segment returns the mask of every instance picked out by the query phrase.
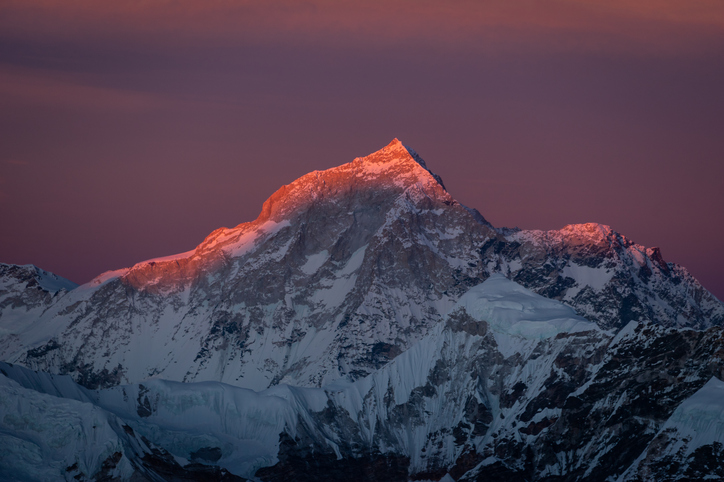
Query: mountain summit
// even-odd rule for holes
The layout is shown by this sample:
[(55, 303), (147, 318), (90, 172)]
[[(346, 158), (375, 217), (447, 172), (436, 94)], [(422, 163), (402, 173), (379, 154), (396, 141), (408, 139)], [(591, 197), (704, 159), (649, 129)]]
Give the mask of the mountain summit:
[[(570, 225), (555, 231), (496, 230), (479, 213), (458, 203), (417, 153), (395, 140), (380, 151), (332, 169), (308, 174), (272, 194), (255, 221), (213, 231), (195, 250), (103, 274), (80, 288), (32, 266), (0, 265), (0, 450), (0, 477), (15, 480), (89, 479), (158, 480), (174, 476), (187, 480), (232, 480), (234, 475), (263, 481), (340, 479), (387, 480), (617, 480), (661, 479), (667, 473), (694, 479), (724, 474), (720, 408), (711, 404), (721, 391), (724, 372), (724, 306), (681, 267), (665, 261), (658, 249), (642, 247), (605, 225)], [(707, 427), (704, 436), (691, 437), (699, 427)], [(703, 423), (692, 419), (692, 413), (702, 413)]]
[(263, 204), (261, 212), (255, 221), (241, 224), (233, 228), (221, 228), (214, 231), (194, 250), (179, 255), (153, 259), (139, 264), (127, 271), (117, 272), (139, 289), (144, 289), (152, 285), (163, 287), (189, 282), (203, 273), (214, 270), (226, 259), (241, 256), (259, 240), (283, 227), (296, 223), (300, 218), (317, 216), (321, 210), (330, 210), (324, 215), (342, 219), (347, 215), (352, 215), (351, 221), (357, 224), (361, 208), (367, 205), (388, 206), (401, 195), (417, 203), (427, 198), (429, 202), (438, 202), (448, 205), (457, 204), (445, 189), (441, 178), (427, 169), (424, 160), (413, 150), (406, 147), (395, 138), (390, 144), (376, 152), (343, 165), (323, 171), (314, 171), (277, 190)]
[(324, 171), (314, 171), (279, 189), (265, 202), (257, 222), (285, 220), (294, 213), (308, 208), (313, 203), (342, 197), (354, 191), (377, 190), (396, 192), (412, 190), (431, 197), (451, 199), (445, 190), (440, 178), (427, 169), (423, 160), (395, 138), (390, 144), (378, 151), (365, 157), (357, 158), (350, 163)]
[(79, 288), (48, 300), (44, 311), (21, 329), (15, 323), (0, 341), (1, 358), (39, 370), (71, 374), (79, 383), (92, 387), (139, 382), (153, 375), (180, 381), (216, 380), (258, 390), (281, 383), (317, 387), (339, 379), (355, 380), (386, 364), (426, 335), (467, 290), (497, 272), (544, 296), (565, 302), (604, 329), (619, 329), (632, 320), (675, 326), (708, 327), (724, 320), (724, 307), (681, 267), (663, 262), (659, 252), (635, 244), (609, 228), (595, 224), (567, 226), (558, 232), (495, 230), (479, 214), (455, 201), (417, 153), (396, 139), (381, 150), (330, 170), (312, 172), (279, 189), (265, 202), (257, 220), (212, 232), (194, 251), (139, 263), (131, 268), (105, 274)]

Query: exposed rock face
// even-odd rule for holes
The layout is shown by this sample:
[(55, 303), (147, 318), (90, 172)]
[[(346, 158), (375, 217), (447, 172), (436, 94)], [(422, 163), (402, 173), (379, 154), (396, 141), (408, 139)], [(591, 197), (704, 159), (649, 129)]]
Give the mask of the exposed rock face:
[(647, 248), (636, 244), (607, 226), (596, 224), (568, 225), (559, 231), (509, 231), (502, 239), (490, 240), (483, 246), (484, 256), (489, 270), (503, 272), (512, 279), (545, 296), (562, 301), (574, 307), (582, 315), (606, 328), (620, 329), (630, 321), (644, 320), (669, 326), (705, 328), (714, 325), (721, 325), (724, 319), (721, 302), (707, 291), (681, 266), (665, 262), (658, 248)]
[(121, 382), (136, 382), (153, 375), (182, 381), (217, 380), (258, 389), (282, 382), (315, 386), (343, 377), (355, 379), (377, 369), (423, 337), (462, 293), (485, 278), (475, 248), (497, 233), (477, 215), (455, 201), (418, 158), (396, 140), (383, 150), (334, 169), (309, 174), (271, 195), (257, 221), (213, 232), (195, 251), (170, 259), (155, 260), (97, 278), (57, 303), (44, 319), (61, 327), (54, 338), (42, 340), (42, 333), (26, 333), (19, 350), (3, 352), (5, 358), (37, 369), (71, 374), (89, 386), (109, 386)]
[[(520, 336), (513, 325), (506, 325), (507, 314), (487, 324), (468, 306), (451, 314), (444, 328), (435, 332), (366, 381), (372, 392), (361, 391), (357, 418), (349, 419), (349, 392), (328, 393), (329, 401), (324, 411), (313, 413), (314, 427), (322, 427), (344, 461), (350, 458), (376, 465), (378, 452), (386, 450), (409, 458), (408, 478), (435, 481), (448, 474), (456, 480), (610, 480), (637, 466), (640, 473), (657, 469), (660, 475), (671, 469), (672, 463), (662, 469), (661, 460), (650, 457), (634, 464), (645, 453), (665, 450), (678, 453), (689, 473), (707, 473), (705, 468), (721, 462), (716, 458), (724, 432), (723, 405), (705, 405), (719, 417), (720, 425), (703, 440), (695, 440), (688, 458), (675, 451), (677, 439), (663, 437), (676, 422), (683, 435), (699, 429), (685, 416), (673, 412), (691, 413), (709, 380), (724, 375), (723, 335), (720, 328), (699, 331), (681, 331), (650, 324), (630, 324), (618, 336), (598, 330), (582, 331), (585, 326), (557, 333), (542, 331), (542, 338)], [(276, 471), (316, 459), (314, 454), (332, 452), (322, 439), (299, 437), (292, 443), (285, 437)], [(507, 296), (499, 305), (505, 308), (521, 301)], [(257, 474), (263, 477), (275, 471), (265, 470)], [(312, 427), (296, 432), (313, 433)]]
[[(724, 334), (718, 326), (704, 331), (680, 330), (647, 323), (631, 323), (617, 334), (602, 330), (556, 301), (545, 299), (498, 275), (466, 292), (448, 316), (416, 344), (379, 369), (355, 382), (338, 382), (323, 388), (302, 388), (279, 385), (260, 393), (212, 382), (184, 384), (158, 380), (94, 391), (79, 387), (67, 377), (47, 375), (0, 363), (0, 382), (9, 387), (3, 394), (0, 448), (27, 440), (12, 415), (19, 398), (36, 404), (53, 398), (88, 431), (92, 419), (118, 427), (108, 435), (117, 445), (108, 447), (80, 437), (74, 451), (99, 462), (81, 468), (90, 477), (97, 473), (196, 480), (231, 480), (236, 477), (264, 480), (460, 480), (472, 481), (547, 480), (675, 480), (676, 476), (695, 478), (719, 474), (724, 436), (724, 383), (714, 378), (724, 376)], [(54, 421), (52, 410), (44, 409), (45, 416)]]
[(44, 313), (78, 285), (32, 265), (19, 266), (0, 263), (0, 352), (9, 353), (24, 345), (24, 341), (20, 334), (26, 331), (34, 324), (45, 325), (41, 320)]
[(15, 365), (0, 362), (0, 476), (10, 479), (145, 480), (452, 480), (672, 480), (723, 475), (724, 396), (724, 306), (681, 267), (665, 262), (659, 250), (637, 245), (604, 225), (584, 224), (547, 232), (494, 229), (479, 213), (456, 202), (416, 153), (395, 140), (382, 150), (331, 170), (309, 173), (270, 196), (256, 221), (214, 231), (195, 250), (104, 274), (81, 287), (32, 266), (0, 265), (0, 359)]
[(712, 378), (705, 386), (678, 406), (672, 415), (660, 429), (646, 449), (629, 468), (624, 475), (625, 480), (719, 480), (724, 478), (724, 456), (722, 435), (724, 426), (724, 383), (718, 378)]
[(59, 297), (76, 288), (79, 285), (31, 265), (19, 266), (0, 263), (0, 313), (4, 320), (14, 315), (19, 317), (23, 315), (17, 313), (33, 311), (34, 314), (50, 306)]
[(308, 174), (271, 195), (256, 221), (213, 231), (194, 251), (140, 263), (129, 269), (107, 273), (70, 292), (49, 293), (18, 282), (6, 289), (0, 326), (0, 358), (38, 370), (69, 374), (88, 388), (140, 382), (152, 376), (181, 381), (215, 380), (259, 390), (280, 383), (318, 387), (338, 379), (356, 380), (380, 368), (424, 337), (443, 317), (464, 292), (498, 271), (546, 297), (562, 300), (602, 327), (619, 329), (633, 319), (666, 325), (705, 328), (724, 321), (724, 306), (697, 283), (683, 268), (664, 262), (658, 250), (639, 247), (604, 225), (578, 225), (551, 232), (494, 230), (479, 213), (457, 203), (416, 153), (395, 140), (382, 150), (334, 169)]

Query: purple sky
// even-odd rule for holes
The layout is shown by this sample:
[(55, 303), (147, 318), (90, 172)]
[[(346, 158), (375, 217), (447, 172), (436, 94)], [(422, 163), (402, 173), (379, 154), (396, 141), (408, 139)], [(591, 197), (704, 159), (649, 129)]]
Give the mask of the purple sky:
[(634, 2), (616, 1), (371, 1), (365, 2), (311, 1), (112, 2), (9, 0), (0, 9), (0, 262), (35, 264), (81, 283), (101, 272), (191, 249), (214, 229), (255, 219), (263, 202), (275, 189), (312, 170), (332, 167), (377, 150), (396, 137), (419, 152), (459, 201), (476, 208), (495, 225), (554, 230), (570, 223), (597, 222), (607, 224), (639, 244), (661, 247), (664, 259), (684, 265), (720, 299), (724, 299), (724, 8), (722, 0)]

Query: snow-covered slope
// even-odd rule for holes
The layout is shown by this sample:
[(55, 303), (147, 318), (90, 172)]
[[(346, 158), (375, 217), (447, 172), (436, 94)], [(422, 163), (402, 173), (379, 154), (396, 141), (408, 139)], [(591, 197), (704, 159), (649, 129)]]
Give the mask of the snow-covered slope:
[[(46, 271), (32, 265), (24, 265), (22, 266), (0, 263), (0, 289), (4, 290), (17, 290), (21, 285), (25, 290), (34, 289), (53, 294), (63, 291), (70, 291), (76, 288), (78, 285), (55, 274)], [(5, 297), (9, 293), (3, 293)], [(27, 304), (26, 300), (23, 304)]]
[(75, 283), (31, 265), (18, 266), (0, 263), (0, 351), (4, 348), (12, 350), (17, 344), (22, 343), (18, 334), (24, 332), (40, 318), (42, 314), (66, 295), (70, 291), (78, 287)]
[(68, 377), (55, 377), (45, 374), (40, 374), (2, 363), (0, 368), (0, 479), (10, 481), (20, 481), (87, 480), (85, 476), (114, 477), (128, 480), (135, 470), (127, 455), (134, 445), (138, 447), (139, 441), (132, 438), (122, 428), (122, 424), (117, 418), (90, 402), (83, 388), (79, 387)]
[(470, 290), (460, 298), (457, 306), (464, 308), (476, 320), (486, 320), (493, 331), (525, 338), (547, 338), (563, 333), (598, 330), (598, 326), (575, 314), (573, 309), (560, 303), (535, 294), (500, 274), (494, 274), (480, 286)]
[[(179, 480), (243, 480), (216, 466), (207, 464), (203, 457), (191, 460), (175, 456), (134, 431), (130, 425), (97, 402), (97, 394), (78, 386), (68, 376), (54, 376), (0, 363), (0, 479), (4, 481), (56, 481), (123, 480), (146, 481)], [(201, 455), (209, 456), (202, 450)]]
[(641, 455), (619, 480), (655, 480), (659, 481), (676, 480), (724, 480), (724, 382), (713, 377), (707, 384), (680, 405), (662, 427)]
[(256, 221), (214, 231), (193, 251), (140, 263), (130, 268), (106, 273), (80, 288), (45, 295), (43, 305), (21, 302), (33, 289), (20, 283), (12, 286), (13, 302), (4, 304), (0, 320), (0, 358), (38, 370), (70, 374), (85, 387), (105, 387), (157, 377), (178, 381), (217, 381), (258, 390), (281, 383), (318, 387), (340, 379), (355, 380), (372, 373), (425, 337), (467, 290), (499, 272), (547, 298), (560, 299), (603, 328), (619, 329), (632, 320), (703, 329), (724, 321), (724, 307), (679, 266), (664, 263), (658, 250), (639, 247), (605, 226), (578, 225), (551, 232), (494, 230), (479, 213), (457, 203), (416, 153), (395, 140), (380, 151), (330, 170), (309, 173), (270, 196)]
[[(156, 379), (137, 384), (92, 391), (78, 386), (69, 377), (39, 373), (0, 362), (0, 404), (4, 410), (0, 430), (22, 455), (1, 461), (6, 475), (41, 470), (51, 479), (70, 467), (90, 478), (112, 465), (113, 475), (142, 474), (150, 478), (161, 469), (185, 476), (220, 480), (225, 472), (257, 480), (488, 480), (605, 480), (632, 473), (661, 434), (677, 430), (679, 441), (696, 434), (690, 450), (721, 440), (720, 382), (710, 378), (724, 374), (721, 328), (704, 331), (668, 329), (657, 325), (632, 323), (615, 335), (577, 316), (571, 308), (536, 294), (499, 275), (469, 289), (430, 332), (388, 364), (353, 382), (340, 380), (316, 389), (279, 385), (259, 392), (215, 382), (181, 383)], [(28, 407), (42, 403), (35, 425), (29, 426)], [(23, 455), (45, 449), (37, 468)], [(48, 449), (46, 440), (56, 441), (73, 438), (72, 450), (55, 443)], [(61, 422), (61, 416), (78, 421), (72, 430)]]
[(481, 281), (475, 248), (496, 231), (453, 199), (420, 159), (396, 140), (381, 151), (331, 170), (309, 173), (268, 198), (257, 221), (215, 231), (193, 251), (180, 256), (143, 262), (127, 270), (108, 273), (70, 293), (41, 315), (38, 327), (30, 327), (2, 353), (2, 358), (36, 369), (71, 374), (85, 386), (102, 386), (141, 381), (153, 375), (180, 381), (215, 380), (259, 390), (282, 382), (316, 387), (340, 378), (359, 378), (378, 368), (422, 338), (467, 288)]
[(501, 238), (488, 241), (484, 247), (484, 258), (489, 270), (503, 272), (512, 279), (548, 297), (560, 300), (572, 306), (582, 315), (606, 328), (621, 328), (631, 321), (645, 320), (670, 326), (705, 328), (724, 323), (724, 311), (722, 303), (701, 286), (682, 266), (665, 262), (658, 248), (648, 248), (634, 243), (608, 226), (591, 223), (567, 226), (560, 230), (548, 231), (517, 231), (501, 230)]

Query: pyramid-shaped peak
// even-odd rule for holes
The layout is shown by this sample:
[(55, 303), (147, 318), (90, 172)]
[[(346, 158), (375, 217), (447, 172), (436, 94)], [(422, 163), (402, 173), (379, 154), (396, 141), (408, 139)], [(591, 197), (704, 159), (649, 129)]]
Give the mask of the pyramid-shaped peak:
[(427, 169), (425, 164), (414, 149), (405, 146), (398, 138), (394, 138), (390, 143), (381, 149), (363, 158), (365, 160), (372, 162), (388, 162), (398, 160), (407, 160), (411, 158), (419, 163)]
[[(359, 210), (364, 219), (363, 224), (369, 222), (368, 214), (377, 208), (424, 211), (435, 211), (439, 217), (438, 209), (468, 209), (458, 204), (446, 190), (440, 177), (428, 170), (419, 155), (396, 138), (385, 147), (364, 157), (359, 157), (348, 163), (321, 171), (313, 171), (281, 187), (266, 200), (256, 220), (239, 224), (233, 228), (221, 228), (214, 231), (194, 250), (178, 255), (154, 259), (139, 263), (130, 271), (109, 273), (111, 277), (125, 276), (135, 287), (160, 286), (159, 270), (168, 268), (174, 275), (164, 275), (163, 280), (172, 286), (196, 276), (204, 269), (215, 269), (225, 262), (227, 256), (242, 256), (259, 241), (295, 223), (313, 223), (317, 226), (327, 219), (348, 219), (351, 213)], [(477, 211), (469, 210), (478, 221), (488, 224)], [(99, 284), (107, 278), (97, 278), (95, 283)]]
[(365, 170), (374, 171), (380, 171), (380, 169), (388, 169), (396, 165), (407, 165), (407, 171), (414, 171), (421, 168), (445, 189), (442, 179), (439, 176), (428, 169), (425, 162), (419, 154), (413, 149), (403, 144), (398, 138), (394, 138), (388, 145), (377, 151), (364, 157), (355, 159), (355, 162), (363, 164)]
[(406, 149), (406, 148), (399, 139), (395, 137), (385, 148), (396, 149), (397, 149), (401, 148)]
[(440, 177), (430, 171), (418, 154), (395, 138), (385, 147), (364, 157), (355, 158), (352, 162), (322, 171), (314, 171), (299, 178), (288, 185), (283, 186), (267, 199), (256, 222), (275, 221), (287, 218), (291, 212), (296, 212), (313, 203), (340, 196), (352, 190), (367, 190), (379, 193), (386, 191), (392, 196), (397, 196), (411, 187), (425, 193), (425, 197), (444, 198), (449, 202), (454, 201), (447, 192)]

